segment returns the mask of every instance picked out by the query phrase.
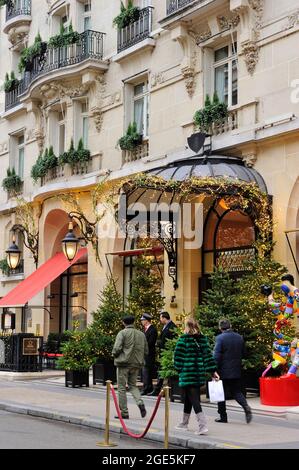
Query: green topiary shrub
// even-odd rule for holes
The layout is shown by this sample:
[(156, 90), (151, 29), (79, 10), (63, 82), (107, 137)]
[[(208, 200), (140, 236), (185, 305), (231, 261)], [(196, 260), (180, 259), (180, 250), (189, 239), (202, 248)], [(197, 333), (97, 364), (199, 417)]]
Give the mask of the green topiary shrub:
[(24, 48), (21, 53), (20, 60), (18, 66), (19, 72), (25, 71), (29, 71), (31, 70), (33, 66), (33, 62), (34, 58), (42, 55), (46, 46), (46, 43), (43, 43), (39, 32), (36, 37), (32, 46)]
[(12, 194), (16, 194), (20, 193), (22, 186), (22, 182), (21, 177), (17, 175), (14, 166), (12, 169), (8, 168), (7, 171), (7, 177), (3, 179), (2, 185), (3, 189)]
[(137, 126), (136, 122), (131, 123), (133, 124), (130, 123), (128, 127), (127, 131), (125, 135), (119, 139), (117, 143), (121, 150), (133, 151), (135, 149), (140, 145), (142, 144), (142, 135), (137, 132)]
[(45, 149), (44, 155), (40, 154), (36, 162), (33, 166), (31, 170), (31, 177), (33, 178), (34, 182), (37, 182), (39, 178), (42, 178), (46, 176), (49, 170), (56, 168), (58, 164), (58, 160), (54, 153), (53, 147), (52, 145), (49, 149)]
[(220, 101), (217, 92), (215, 92), (213, 98), (212, 102), (209, 96), (210, 95), (206, 95), (205, 104), (204, 108), (200, 110), (196, 111), (193, 119), (196, 126), (203, 132), (212, 133), (212, 124), (219, 124), (227, 118), (228, 114), (228, 108), (226, 104)]
[(137, 7), (133, 5), (133, 0), (129, 0), (127, 9), (124, 5), (122, 0), (121, 3), (121, 9), (120, 14), (116, 17), (115, 17), (113, 21), (113, 25), (117, 27), (119, 30), (124, 28), (130, 24), (135, 22), (136, 21), (140, 18), (140, 8)]
[(59, 34), (54, 36), (49, 39), (48, 47), (54, 49), (61, 47), (64, 47), (79, 42), (80, 38), (80, 34), (79, 33), (74, 31), (73, 29), (72, 22), (66, 30), (63, 25), (61, 25), (60, 32)]
[(15, 77), (15, 73), (12, 71), (10, 75), (10, 78), (8, 73), (6, 73), (5, 78), (4, 87), (4, 91), (7, 93), (12, 91), (16, 89), (19, 84), (19, 80)]

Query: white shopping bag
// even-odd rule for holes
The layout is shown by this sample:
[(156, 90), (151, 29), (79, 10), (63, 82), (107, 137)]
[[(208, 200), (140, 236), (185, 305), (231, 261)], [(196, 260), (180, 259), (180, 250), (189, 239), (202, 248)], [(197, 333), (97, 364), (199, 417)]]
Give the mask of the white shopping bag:
[(225, 401), (224, 391), (223, 386), (222, 380), (218, 380), (218, 381), (213, 380), (213, 381), (208, 382), (208, 386), (210, 402), (215, 403)]

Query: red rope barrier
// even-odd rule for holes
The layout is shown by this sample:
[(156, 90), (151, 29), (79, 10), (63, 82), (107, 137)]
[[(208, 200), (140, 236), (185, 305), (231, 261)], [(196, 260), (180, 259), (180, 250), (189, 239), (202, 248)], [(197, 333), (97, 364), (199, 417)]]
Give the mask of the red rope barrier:
[(117, 398), (113, 385), (111, 385), (111, 390), (116, 410), (121, 423), (124, 430), (130, 437), (137, 439), (142, 439), (147, 433), (155, 417), (159, 407), (162, 397), (162, 393), (159, 394), (154, 410), (148, 424), (143, 433), (142, 433), (138, 435), (131, 433), (128, 429), (121, 415), (121, 413), (117, 400)]

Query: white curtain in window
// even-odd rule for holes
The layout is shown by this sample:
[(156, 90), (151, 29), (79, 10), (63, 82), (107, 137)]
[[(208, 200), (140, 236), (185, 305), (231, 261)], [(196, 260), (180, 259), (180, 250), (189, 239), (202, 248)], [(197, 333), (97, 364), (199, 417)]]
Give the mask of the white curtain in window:
[(135, 121), (137, 125), (137, 129), (138, 133), (143, 134), (144, 130), (143, 115), (144, 117), (144, 100), (143, 98), (139, 100), (136, 100), (134, 103), (134, 121)]
[(215, 91), (217, 91), (220, 101), (224, 102), (228, 104), (228, 64), (215, 68)]

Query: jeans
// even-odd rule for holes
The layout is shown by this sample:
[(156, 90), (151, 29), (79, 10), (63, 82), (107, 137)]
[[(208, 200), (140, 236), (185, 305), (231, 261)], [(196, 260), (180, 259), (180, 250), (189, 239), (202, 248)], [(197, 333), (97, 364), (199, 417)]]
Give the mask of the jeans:
[[(222, 379), (223, 382), (224, 394), (226, 398), (229, 394), (229, 392), (230, 392), (232, 396), (242, 407), (245, 411), (249, 408), (248, 404), (244, 395), (242, 391), (242, 384), (241, 379)], [(218, 413), (220, 414), (221, 418), (227, 418), (226, 406), (226, 402), (224, 401), (222, 402), (218, 402)]]
[(192, 406), (196, 414), (202, 412), (202, 409), (200, 401), (200, 386), (196, 386), (196, 385), (192, 386), (192, 385), (183, 388), (184, 392), (184, 413), (189, 414), (191, 414), (192, 408)]

